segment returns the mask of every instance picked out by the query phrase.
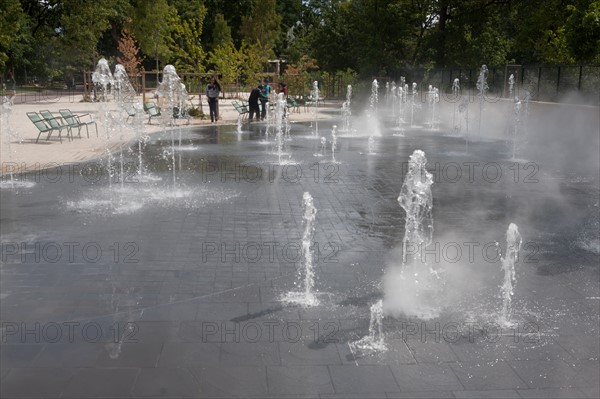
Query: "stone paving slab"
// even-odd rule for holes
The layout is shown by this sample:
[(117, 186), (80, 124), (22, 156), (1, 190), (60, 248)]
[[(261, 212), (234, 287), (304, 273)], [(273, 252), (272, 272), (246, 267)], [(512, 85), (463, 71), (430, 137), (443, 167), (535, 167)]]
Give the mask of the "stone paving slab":
[[(515, 220), (525, 240), (536, 243), (535, 262), (518, 265), (518, 279), (513, 299), (516, 327), (497, 328), (498, 288), (502, 277), (498, 262), (486, 262), (479, 252), (474, 260), (449, 269), (448, 282), (462, 288), (451, 293), (447, 311), (436, 319), (384, 318), (387, 352), (375, 354), (356, 353), (349, 345), (369, 333), (369, 306), (382, 297), (381, 281), (388, 266), (397, 262), (404, 229), (404, 213), (397, 203), (404, 163), (414, 148), (423, 148), (432, 162), (494, 162), (511, 172), (501, 140), (472, 142), (475, 156), (460, 155), (464, 141), (430, 131), (398, 137), (378, 137), (377, 155), (365, 156), (366, 137), (340, 138), (339, 164), (312, 156), (318, 149), (318, 140), (296, 138), (311, 129), (306, 125), (293, 125), (290, 149), (295, 167), (278, 165), (271, 145), (266, 144), (266, 124), (253, 124), (239, 136), (234, 127), (218, 126), (182, 130), (181, 168), (177, 167), (177, 186), (173, 186), (170, 165), (170, 133), (153, 135), (144, 160), (149, 173), (163, 180), (110, 186), (106, 180), (91, 184), (81, 178), (43, 183), (20, 191), (0, 190), (2, 209), (2, 244), (26, 242), (28, 251), (7, 256), (0, 269), (0, 321), (2, 325), (0, 376), (3, 397), (341, 398), (598, 397), (598, 259), (574, 244), (597, 199), (597, 181), (572, 181), (558, 172), (535, 186), (505, 182), (494, 185), (480, 179), (473, 183), (440, 181), (433, 184), (435, 238), (442, 244), (467, 241), (502, 242), (508, 223)], [(297, 289), (297, 271), (303, 262), (294, 254), (303, 236), (301, 196), (306, 190), (312, 194), (318, 211), (314, 236), (319, 252), (316, 270), (319, 306), (307, 308), (282, 303), (282, 295)], [(67, 255), (66, 241), (102, 249), (102, 256), (92, 262), (76, 250), (74, 260), (49, 261), (50, 251), (36, 261), (34, 244), (60, 246)], [(241, 177), (238, 165), (257, 164), (264, 177), (254, 182)], [(230, 172), (205, 172), (208, 161)], [(322, 134), (329, 136), (331, 123), (319, 123)], [(552, 169), (552, 160), (542, 159), (540, 169)], [(472, 327), (453, 336), (451, 326)], [(135, 161), (137, 157), (126, 152), (126, 161)]]

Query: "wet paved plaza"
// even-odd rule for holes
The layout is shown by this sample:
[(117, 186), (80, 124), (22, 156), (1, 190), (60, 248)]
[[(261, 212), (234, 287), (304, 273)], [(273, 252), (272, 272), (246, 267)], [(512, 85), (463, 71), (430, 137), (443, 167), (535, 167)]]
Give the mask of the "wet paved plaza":
[[(293, 124), (279, 160), (274, 128), (263, 124), (244, 125), (240, 134), (235, 126), (209, 126), (153, 134), (143, 148), (143, 176), (138, 176), (138, 143), (124, 151), (122, 174), (119, 153), (111, 154), (115, 175), (108, 177), (106, 158), (17, 177), (36, 185), (1, 190), (2, 254), (0, 296), (2, 332), (1, 375), (2, 397), (93, 398), (149, 397), (404, 398), (545, 398), (599, 397), (599, 344), (598, 193), (598, 167), (576, 161), (598, 149), (597, 137), (582, 156), (576, 143), (557, 152), (550, 144), (543, 149), (526, 142), (518, 159), (512, 159), (512, 144), (505, 140), (477, 137), (465, 150), (465, 139), (442, 130), (408, 129), (401, 134), (384, 121), (381, 136), (374, 137), (374, 153), (367, 154), (368, 137), (340, 132), (334, 163), (328, 143), (324, 156), (312, 124)], [(376, 353), (356, 353), (351, 343), (369, 334), (369, 306), (382, 297), (384, 270), (401, 265), (405, 214), (396, 201), (414, 149), (424, 150), (433, 179), (434, 240), (421, 256), (444, 269), (443, 308), (437, 318), (384, 317), (383, 326), (387, 350)], [(313, 247), (319, 306), (303, 307), (282, 303), (282, 295), (297, 289), (298, 270), (302, 268), (302, 193), (310, 192), (317, 210)], [(523, 238), (512, 305), (512, 325), (499, 323), (501, 273), (498, 246), (504, 248), (506, 230), (510, 222), (517, 224)], [(330, 137), (332, 121), (318, 121), (319, 135)]]

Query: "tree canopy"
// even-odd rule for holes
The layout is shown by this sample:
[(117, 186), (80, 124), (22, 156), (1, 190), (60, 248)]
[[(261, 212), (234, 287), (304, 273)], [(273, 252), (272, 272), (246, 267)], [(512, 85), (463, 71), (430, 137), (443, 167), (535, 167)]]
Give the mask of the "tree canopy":
[(123, 43), (139, 52), (136, 56), (146, 70), (159, 70), (170, 62), (180, 70), (201, 72), (216, 70), (229, 81), (241, 76), (253, 82), (273, 57), (284, 59), (292, 70), (304, 70), (304, 66), (330, 73), (351, 70), (363, 76), (392, 74), (407, 67), (471, 67), (483, 64), (500, 65), (505, 63), (544, 64), (600, 63), (600, 0), (239, 0), (0, 0), (0, 72), (4, 79), (30, 80), (35, 77), (47, 81), (64, 78), (84, 69), (92, 69), (101, 56), (113, 61), (133, 56), (123, 53)]

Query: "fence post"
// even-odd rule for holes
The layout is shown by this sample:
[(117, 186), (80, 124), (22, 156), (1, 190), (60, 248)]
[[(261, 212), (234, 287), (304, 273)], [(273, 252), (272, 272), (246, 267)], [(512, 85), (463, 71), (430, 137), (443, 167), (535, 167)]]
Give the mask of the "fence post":
[(559, 65), (557, 71), (557, 76), (556, 91), (557, 95), (559, 92), (560, 78), (560, 74), (561, 68)]
[(582, 70), (583, 66), (581, 64), (579, 67), (578, 88), (578, 91), (581, 91), (582, 72)]
[(537, 91), (537, 100), (539, 101), (541, 98), (540, 87), (541, 81), (542, 67), (539, 67), (538, 70), (538, 74)]

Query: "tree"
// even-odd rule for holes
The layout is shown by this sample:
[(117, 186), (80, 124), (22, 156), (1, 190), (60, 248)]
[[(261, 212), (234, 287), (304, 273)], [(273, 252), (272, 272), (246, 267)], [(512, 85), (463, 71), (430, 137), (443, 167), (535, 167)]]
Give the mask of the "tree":
[(565, 34), (568, 48), (573, 57), (578, 61), (600, 63), (600, 1), (581, 0), (568, 7), (570, 14), (566, 22), (565, 29)]
[(140, 70), (142, 60), (139, 55), (139, 48), (134, 38), (128, 29), (124, 28), (121, 33), (121, 37), (118, 44), (118, 50), (120, 54), (117, 58), (117, 61), (122, 64), (129, 76), (137, 76)]
[(564, 26), (566, 18), (566, 2), (562, 0), (531, 0), (518, 2), (515, 7), (515, 11), (510, 20), (513, 27), (512, 44), (512, 57), (522, 63), (549, 63), (553, 62), (566, 63), (573, 61), (568, 49), (565, 34)]
[(240, 75), (244, 61), (244, 54), (236, 49), (232, 41), (221, 45), (210, 52), (208, 61), (221, 76), (223, 81), (226, 83), (235, 83)]
[(214, 23), (212, 33), (212, 40), (211, 42), (213, 50), (220, 46), (229, 44), (230, 42), (233, 43), (233, 41), (231, 33), (231, 29), (227, 23), (223, 14), (217, 13), (214, 19)]
[(168, 4), (166, 0), (156, 0), (151, 2), (144, 0), (131, 0), (132, 4), (132, 18), (131, 30), (133, 34), (138, 40), (143, 53), (154, 58), (157, 72), (160, 71), (160, 62), (165, 62), (171, 57), (171, 36), (173, 27), (177, 25), (178, 18), (176, 9)]
[(10, 73), (14, 80), (14, 65), (22, 59), (25, 49), (31, 37), (28, 32), (28, 20), (18, 0), (0, 0), (0, 71), (4, 72), (8, 69), (9, 63), (11, 67)]
[(206, 54), (201, 44), (202, 25), (206, 10), (204, 8), (202, 13), (195, 19), (186, 20), (182, 21), (174, 27), (173, 40), (171, 43), (172, 58), (177, 69), (182, 71), (193, 72), (204, 72), (204, 62)]
[(98, 43), (104, 31), (108, 30), (111, 26), (110, 19), (117, 15), (113, 10), (114, 0), (61, 0), (63, 11), (60, 21), (60, 26), (56, 28), (61, 37), (61, 52), (62, 58), (75, 67), (83, 67), (95, 62), (101, 57), (97, 50)]
[(259, 42), (255, 42), (250, 44), (243, 42), (241, 50), (243, 57), (242, 75), (244, 76), (244, 82), (251, 85), (260, 81), (261, 74), (272, 50), (271, 48), (264, 45)]
[(277, 13), (276, 4), (276, 0), (259, 0), (256, 4), (251, 14), (247, 16), (242, 17), (242, 21), (240, 29), (242, 35), (243, 41), (250, 44), (259, 43), (263, 46), (272, 50), (275, 44), (276, 40), (280, 33), (281, 16)]

